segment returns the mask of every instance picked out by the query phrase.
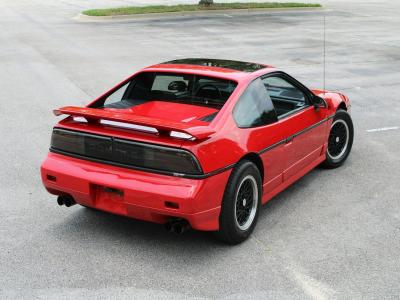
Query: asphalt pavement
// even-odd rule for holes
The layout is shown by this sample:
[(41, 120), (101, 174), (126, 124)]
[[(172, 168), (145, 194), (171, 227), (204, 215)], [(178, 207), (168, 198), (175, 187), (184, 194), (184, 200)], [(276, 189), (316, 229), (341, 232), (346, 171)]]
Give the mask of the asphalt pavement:
[[(400, 3), (396, 1), (321, 1), (326, 10), (223, 13), (130, 19), (118, 21), (82, 22), (74, 18), (82, 10), (95, 7), (142, 4), (147, 1), (114, 0), (17, 0), (0, 1), (0, 298), (11, 299), (106, 299), (110, 298), (143, 299), (155, 298), (298, 299), (398, 299), (400, 295), (400, 65)], [(142, 67), (159, 62), (186, 57), (224, 58), (267, 63), (281, 68), (312, 88), (323, 88), (323, 15), (326, 19), (326, 88), (347, 94), (352, 102), (352, 114), (355, 126), (355, 139), (351, 155), (344, 166), (335, 170), (316, 169), (264, 206), (252, 237), (243, 244), (234, 247), (221, 244), (208, 233), (191, 231), (181, 236), (169, 235), (161, 225), (142, 222), (74, 206), (70, 208), (59, 207), (53, 197), (42, 188), (39, 167), (48, 150), (52, 127), (57, 120), (51, 110), (64, 105), (83, 105)]]

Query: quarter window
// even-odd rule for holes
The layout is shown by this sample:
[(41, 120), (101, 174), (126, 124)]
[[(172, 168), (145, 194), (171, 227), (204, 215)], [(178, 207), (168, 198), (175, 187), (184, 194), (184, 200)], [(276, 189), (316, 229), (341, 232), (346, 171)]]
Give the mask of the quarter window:
[(276, 114), (274, 107), (261, 79), (258, 78), (251, 83), (249, 85), (241, 96), (236, 105), (233, 112), (233, 116), (238, 126), (239, 127), (244, 128), (255, 127), (270, 124), (278, 120)]
[(117, 90), (106, 98), (105, 103), (106, 105), (115, 103), (124, 100), (124, 96), (128, 87), (129, 83), (129, 82), (127, 83), (119, 89)]

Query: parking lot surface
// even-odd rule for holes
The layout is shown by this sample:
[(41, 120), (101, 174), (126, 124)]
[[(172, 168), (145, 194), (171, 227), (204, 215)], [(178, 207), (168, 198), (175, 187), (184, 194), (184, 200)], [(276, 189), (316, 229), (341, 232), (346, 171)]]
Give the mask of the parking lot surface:
[[(107, 6), (142, 4), (146, 1), (17, 0), (0, 2), (0, 136), (1, 140), (0, 175), (0, 298), (50, 298), (54, 299), (105, 298), (216, 298), (239, 299), (247, 298), (308, 299), (395, 299), (400, 296), (400, 107), (399, 103), (400, 75), (400, 4), (396, 1), (323, 1), (326, 11), (309, 11), (220, 13), (136, 19), (113, 22), (80, 22), (73, 18), (84, 9)], [(64, 105), (83, 105), (141, 67), (159, 62), (186, 57), (211, 57), (263, 62), (284, 69), (313, 89), (323, 86), (323, 14), (326, 18), (326, 89), (342, 91), (350, 97), (355, 128), (355, 139), (352, 153), (344, 166), (335, 170), (316, 169), (264, 206), (252, 237), (243, 244), (233, 247), (220, 244), (208, 233), (192, 231), (182, 236), (170, 235), (159, 225), (124, 218), (75, 206), (68, 208), (57, 206), (55, 197), (48, 194), (41, 185), (39, 167), (47, 152), (52, 128), (56, 120), (51, 110)]]

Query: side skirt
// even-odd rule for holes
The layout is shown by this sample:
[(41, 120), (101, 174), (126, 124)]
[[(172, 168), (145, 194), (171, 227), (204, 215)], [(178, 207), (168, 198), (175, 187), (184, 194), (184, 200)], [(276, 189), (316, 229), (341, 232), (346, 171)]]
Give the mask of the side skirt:
[(292, 176), (286, 181), (285, 181), (280, 185), (271, 191), (264, 194), (262, 198), (262, 204), (264, 204), (270, 200), (275, 196), (292, 184), (309, 172), (312, 170), (322, 162), (326, 159), (325, 154), (324, 155), (317, 157), (319, 158), (301, 170), (296, 174)]

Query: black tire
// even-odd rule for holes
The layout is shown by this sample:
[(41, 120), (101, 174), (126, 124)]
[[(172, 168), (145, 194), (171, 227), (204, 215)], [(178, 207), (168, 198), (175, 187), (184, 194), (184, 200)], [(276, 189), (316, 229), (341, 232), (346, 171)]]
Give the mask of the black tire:
[[(326, 152), (326, 160), (320, 165), (326, 168), (331, 169), (336, 168), (340, 166), (344, 163), (351, 151), (352, 146), (354, 137), (354, 129), (351, 117), (346, 110), (339, 109), (336, 113), (334, 118), (332, 122), (331, 129), (328, 139), (328, 146)], [(346, 136), (343, 135), (344, 132)]]
[[(230, 244), (237, 244), (242, 242), (248, 238), (256, 225), (261, 204), (262, 190), (262, 182), (260, 173), (257, 167), (251, 162), (247, 160), (244, 160), (239, 162), (233, 171), (226, 187), (221, 207), (221, 211), (219, 219), (219, 224), (220, 228), (216, 235), (223, 241)], [(246, 197), (248, 196), (253, 200), (246, 202)], [(248, 213), (248, 208), (247, 204), (251, 206)], [(236, 204), (240, 204), (241, 206), (236, 207)], [(247, 220), (246, 217), (247, 213), (249, 214)], [(250, 193), (250, 189), (253, 191)]]

